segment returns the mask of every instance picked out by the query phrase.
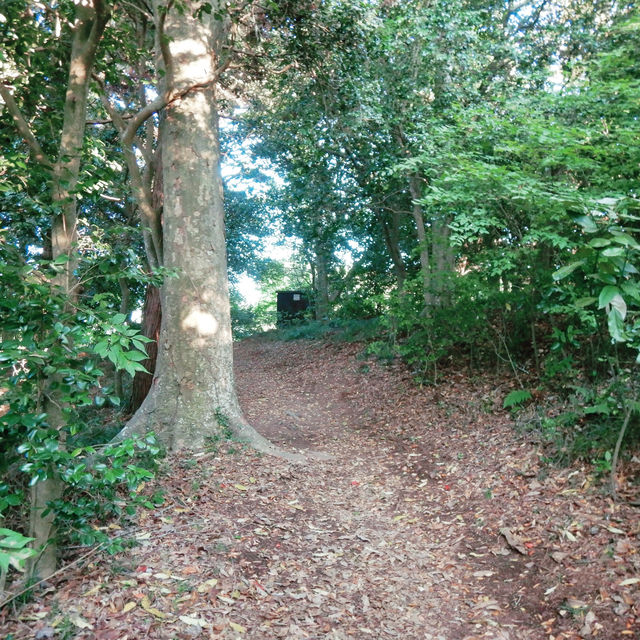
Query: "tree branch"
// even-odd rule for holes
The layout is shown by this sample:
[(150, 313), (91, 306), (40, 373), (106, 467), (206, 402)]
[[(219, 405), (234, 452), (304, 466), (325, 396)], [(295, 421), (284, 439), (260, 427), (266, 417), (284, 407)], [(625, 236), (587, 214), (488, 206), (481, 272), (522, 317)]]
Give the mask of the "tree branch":
[[(115, 127), (115, 124), (112, 119), (108, 119), (94, 120), (89, 120), (85, 122), (86, 125), (90, 125), (99, 126), (113, 124)], [(122, 120), (127, 120), (133, 117), (132, 115), (122, 115)]]
[(48, 169), (52, 168), (53, 164), (46, 154), (45, 154), (14, 99), (11, 93), (6, 86), (0, 83), (0, 94), (18, 130), (34, 154), (34, 159), (40, 164)]
[(159, 13), (157, 24), (157, 33), (158, 43), (165, 68), (165, 80), (168, 86), (172, 84), (174, 76), (173, 71), (173, 63), (168, 45), (168, 41), (165, 35), (165, 28), (166, 18), (175, 0), (169, 0), (167, 3), (166, 8)]
[(146, 186), (136, 159), (133, 146), (137, 126), (127, 140), (125, 137), (129, 132), (130, 127), (126, 124), (122, 115), (114, 108), (106, 94), (106, 90), (102, 79), (94, 75), (101, 89), (99, 96), (102, 103), (118, 132), (122, 143), (122, 150), (129, 172), (132, 194), (137, 202), (144, 222), (143, 235), (145, 250), (150, 267), (154, 269), (159, 267), (162, 263), (162, 235), (159, 212), (153, 207), (151, 192)]

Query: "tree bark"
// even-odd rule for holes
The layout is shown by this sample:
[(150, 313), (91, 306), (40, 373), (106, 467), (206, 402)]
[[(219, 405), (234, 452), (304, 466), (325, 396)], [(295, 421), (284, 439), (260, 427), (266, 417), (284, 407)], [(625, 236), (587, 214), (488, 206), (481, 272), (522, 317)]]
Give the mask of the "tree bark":
[(328, 318), (330, 302), (328, 276), (328, 259), (326, 250), (321, 243), (317, 243), (315, 249), (315, 271), (316, 275), (315, 282), (315, 319), (321, 321)]
[[(73, 30), (68, 82), (64, 106), (63, 121), (57, 160), (53, 166), (51, 183), (53, 212), (51, 232), (52, 258), (68, 257), (59, 274), (52, 282), (52, 287), (58, 287), (71, 304), (77, 293), (75, 246), (77, 239), (77, 205), (75, 191), (79, 177), (82, 149), (84, 140), (89, 82), (97, 48), (109, 18), (109, 13), (102, 0), (94, 0), (93, 4), (77, 5)], [(53, 512), (43, 515), (49, 504), (61, 497), (63, 488), (62, 481), (53, 470), (49, 477), (31, 488), (30, 536), (34, 538), (34, 548), (43, 550), (29, 565), (29, 573), (45, 579), (54, 573), (56, 565), (55, 525)], [(65, 424), (55, 376), (46, 383), (44, 408), (50, 428), (61, 430)], [(64, 438), (60, 437), (60, 446), (64, 446)]]
[(159, 288), (149, 284), (146, 292), (143, 313), (143, 321), (142, 334), (154, 341), (146, 344), (148, 358), (141, 363), (148, 372), (138, 371), (134, 377), (132, 387), (132, 394), (130, 406), (131, 411), (134, 412), (138, 410), (151, 389), (153, 378), (155, 372), (162, 314)]
[(432, 276), (432, 288), (433, 302), (436, 306), (440, 306), (448, 304), (450, 300), (450, 277), (454, 268), (454, 256), (449, 239), (450, 235), (449, 221), (443, 217), (436, 217), (432, 222), (432, 251), (433, 255)]
[(399, 213), (394, 210), (391, 213), (392, 216), (390, 224), (386, 219), (383, 211), (379, 211), (378, 214), (383, 233), (383, 238), (393, 265), (393, 269), (396, 279), (398, 291), (404, 290), (404, 285), (406, 278), (406, 268), (401, 253), (399, 243)]
[[(126, 278), (120, 277), (118, 280), (120, 288), (121, 294), (120, 306), (119, 310), (121, 314), (128, 316), (131, 293)], [(114, 391), (120, 402), (120, 406), (125, 405), (125, 397), (123, 379), (124, 371), (121, 369), (116, 368), (114, 374)]]
[(192, 17), (199, 3), (187, 1), (183, 12), (167, 11), (163, 3), (155, 0), (154, 9), (166, 32), (158, 39), (167, 80), (177, 92), (182, 87), (198, 87), (183, 94), (167, 106), (162, 133), (162, 155), (164, 196), (163, 219), (163, 261), (165, 267), (176, 271), (178, 275), (167, 279), (161, 289), (162, 320), (156, 370), (151, 390), (140, 408), (121, 432), (120, 438), (153, 430), (170, 449), (199, 447), (211, 436), (219, 435), (221, 430), (218, 417), (222, 415), (237, 437), (259, 450), (299, 460), (303, 457), (280, 451), (251, 427), (243, 418), (234, 388), (231, 327), (224, 225), (224, 215), (217, 111), (214, 82), (226, 33), (226, 25), (215, 17), (222, 7), (221, 2), (213, 2), (213, 11), (199, 19)]
[[(142, 332), (144, 336), (152, 340), (146, 347), (148, 358), (142, 362), (147, 372), (141, 371), (136, 372), (132, 385), (132, 394), (130, 406), (131, 412), (136, 412), (141, 406), (151, 388), (157, 360), (162, 314), (160, 290), (157, 286), (149, 285), (146, 291), (143, 312), (143, 323)], [(154, 211), (160, 233), (160, 240), (159, 251), (154, 251), (154, 256), (158, 255), (162, 262), (162, 233), (161, 214), (163, 206), (162, 145), (160, 136), (158, 136), (158, 143), (153, 159), (153, 165), (147, 172), (152, 183), (149, 189), (151, 196), (150, 206)], [(151, 134), (147, 131), (148, 139)], [(165, 116), (161, 115), (161, 122)], [(152, 145), (148, 141), (149, 149)], [(150, 257), (147, 256), (150, 264)]]
[(433, 304), (433, 297), (431, 289), (431, 265), (424, 218), (421, 205), (417, 202), (422, 196), (419, 178), (415, 175), (411, 175), (408, 179), (409, 188), (412, 200), (412, 215), (414, 219), (419, 246), (421, 271), (423, 282), (422, 288), (424, 304), (424, 311), (427, 315)]

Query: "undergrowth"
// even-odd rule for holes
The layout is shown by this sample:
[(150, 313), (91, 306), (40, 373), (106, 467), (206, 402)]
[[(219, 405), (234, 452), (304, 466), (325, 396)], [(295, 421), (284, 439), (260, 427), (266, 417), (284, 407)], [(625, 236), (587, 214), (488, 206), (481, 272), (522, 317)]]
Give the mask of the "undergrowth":
[(307, 340), (325, 340), (335, 342), (366, 342), (376, 339), (380, 334), (380, 319), (376, 318), (369, 319), (333, 319), (325, 322), (319, 321), (308, 321), (261, 333), (253, 334), (269, 340), (280, 341)]

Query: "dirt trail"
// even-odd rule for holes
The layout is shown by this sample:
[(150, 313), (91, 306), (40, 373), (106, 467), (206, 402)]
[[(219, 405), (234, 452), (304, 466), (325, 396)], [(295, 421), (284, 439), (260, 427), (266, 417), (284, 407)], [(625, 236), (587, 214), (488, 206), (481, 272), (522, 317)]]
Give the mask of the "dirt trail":
[[(143, 515), (132, 532), (140, 544), (124, 554), (69, 572), (51, 597), (39, 599), (0, 627), (13, 631), (15, 638), (155, 638), (422, 639), (427, 640), (613, 638), (638, 637), (638, 513), (612, 504), (588, 488), (593, 479), (580, 467), (558, 471), (541, 467), (536, 445), (516, 435), (505, 413), (491, 411), (498, 396), (489, 380), (472, 383), (459, 374), (438, 388), (416, 388), (400, 365), (390, 368), (358, 360), (358, 345), (247, 340), (236, 346), (237, 380), (245, 415), (261, 432), (283, 447), (328, 452), (333, 458), (301, 466), (257, 455), (225, 442), (214, 452), (174, 458), (160, 483), (166, 487), (165, 507)], [(70, 635), (60, 634), (61, 625), (67, 625)]]

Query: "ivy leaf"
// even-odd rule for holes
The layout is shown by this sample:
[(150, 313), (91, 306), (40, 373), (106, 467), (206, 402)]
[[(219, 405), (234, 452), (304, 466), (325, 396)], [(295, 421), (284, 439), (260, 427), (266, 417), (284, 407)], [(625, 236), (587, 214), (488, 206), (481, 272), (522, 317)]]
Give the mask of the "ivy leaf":
[(611, 240), (607, 238), (603, 238), (599, 237), (598, 238), (594, 238), (588, 243), (590, 247), (597, 248), (601, 248), (609, 246), (611, 244)]
[(619, 247), (608, 247), (602, 251), (602, 255), (608, 257), (623, 257), (626, 253), (626, 249), (623, 247), (617, 246)]
[(610, 304), (611, 308), (617, 310), (623, 321), (626, 317), (627, 311), (627, 306), (625, 301), (623, 297), (618, 294), (611, 299)]
[(597, 298), (593, 297), (586, 297), (578, 299), (574, 303), (577, 308), (584, 308), (596, 302)]

